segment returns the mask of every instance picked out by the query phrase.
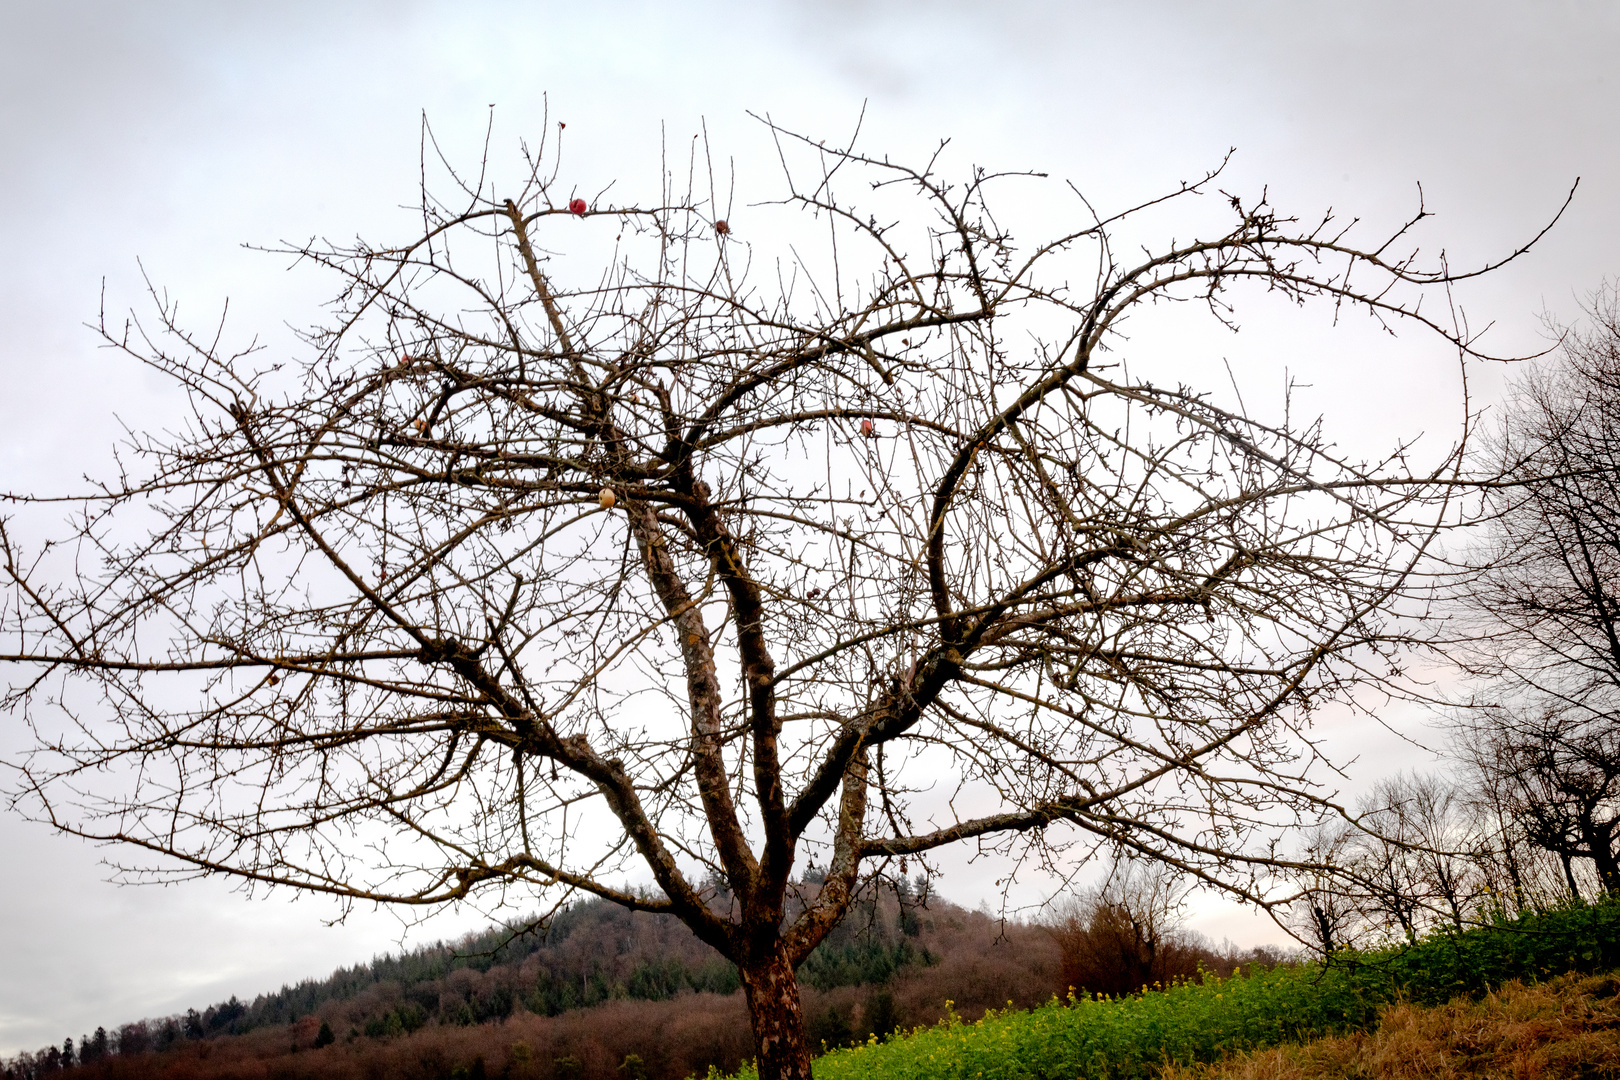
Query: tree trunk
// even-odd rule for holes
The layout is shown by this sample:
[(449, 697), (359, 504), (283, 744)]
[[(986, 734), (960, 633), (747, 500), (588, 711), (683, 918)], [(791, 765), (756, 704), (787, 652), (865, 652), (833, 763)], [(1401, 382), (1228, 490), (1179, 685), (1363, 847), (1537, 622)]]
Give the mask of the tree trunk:
[(765, 958), (754, 964), (739, 965), (755, 1041), (759, 1080), (811, 1080), (810, 1054), (805, 1031), (803, 1009), (796, 974), (778, 943)]
[(1559, 850), (1557, 854), (1560, 860), (1571, 897), (1576, 900), (1583, 899), (1574, 875), (1572, 865), (1572, 859), (1567, 851)]
[(1587, 835), (1587, 845), (1600, 881), (1600, 887), (1603, 892), (1620, 891), (1620, 861), (1615, 854), (1612, 842), (1613, 826), (1606, 828), (1590, 820), (1583, 830)]

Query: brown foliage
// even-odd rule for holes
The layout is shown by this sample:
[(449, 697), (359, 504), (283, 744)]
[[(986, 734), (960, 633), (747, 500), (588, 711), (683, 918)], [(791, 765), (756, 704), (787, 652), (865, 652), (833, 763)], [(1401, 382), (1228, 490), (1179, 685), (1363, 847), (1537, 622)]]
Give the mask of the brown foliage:
[(1102, 904), (1084, 920), (1073, 912), (1054, 925), (1052, 933), (1062, 953), (1062, 976), (1065, 986), (1096, 994), (1115, 996), (1132, 993), (1146, 986), (1196, 978), (1201, 966), (1208, 967), (1220, 957), (1188, 935), (1159, 931), (1137, 918), (1122, 904)]
[[(479, 1061), (490, 1080), (564, 1080), (571, 1072), (575, 1080), (624, 1080), (620, 1067), (631, 1053), (642, 1058), (649, 1077), (679, 1078), (706, 1071), (711, 1064), (730, 1072), (751, 1054), (753, 1044), (741, 995), (688, 994), (676, 1001), (656, 1002), (621, 1000), (548, 1018), (520, 1012), (505, 1022), (468, 1027), (437, 1025), (390, 1040), (341, 1035), (336, 1045), (317, 1050), (294, 1046), (287, 1027), (179, 1046), (165, 1053), (112, 1058), (75, 1071), (75, 1080), (451, 1080), (476, 1080)], [(567, 1057), (578, 1063), (577, 1071), (558, 1063)], [(319, 1028), (305, 1020), (296, 1029)]]
[(1134, 993), (1149, 986), (1201, 978), (1204, 970), (1227, 977), (1241, 964), (1259, 960), (1274, 962), (1278, 958), (1266, 953), (1239, 954), (1229, 947), (1219, 952), (1202, 938), (1181, 928), (1181, 908), (1185, 891), (1165, 869), (1126, 861), (1116, 864), (1103, 886), (1080, 894), (1057, 908), (1046, 923), (1046, 930), (1056, 945), (1060, 958), (1062, 989), (1112, 996)]
[(959, 1016), (972, 1021), (991, 1008), (1030, 1007), (1043, 1002), (1062, 989), (1058, 951), (1047, 934), (1036, 926), (1001, 922), (988, 915), (958, 911), (927, 921), (924, 938), (940, 957), (936, 964), (905, 969), (896, 976), (892, 987), (905, 1028), (934, 1023), (945, 1017), (945, 1001), (952, 1001)]

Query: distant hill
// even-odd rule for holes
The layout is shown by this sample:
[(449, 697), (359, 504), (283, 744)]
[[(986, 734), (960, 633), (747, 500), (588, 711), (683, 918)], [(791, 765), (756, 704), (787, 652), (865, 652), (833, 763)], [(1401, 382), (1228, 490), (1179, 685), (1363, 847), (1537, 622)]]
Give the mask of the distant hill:
[[(542, 1080), (677, 1080), (713, 1065), (731, 1070), (753, 1051), (736, 970), (672, 917), (632, 912), (600, 900), (577, 903), (532, 932), (506, 927), (376, 960), (242, 1001), (236, 998), (185, 1014), (131, 1023), (5, 1063), (6, 1080), (37, 1080), (66, 1066), (82, 1080), (145, 1077), (322, 1080), (478, 1080), (492, 1071)], [(1043, 929), (971, 912), (903, 886), (867, 893), (803, 965), (800, 974), (812, 1042), (840, 1045), (939, 1019), (952, 999), (959, 1014), (973, 1017), (992, 1007), (1035, 1004), (1061, 989), (1058, 947)]]

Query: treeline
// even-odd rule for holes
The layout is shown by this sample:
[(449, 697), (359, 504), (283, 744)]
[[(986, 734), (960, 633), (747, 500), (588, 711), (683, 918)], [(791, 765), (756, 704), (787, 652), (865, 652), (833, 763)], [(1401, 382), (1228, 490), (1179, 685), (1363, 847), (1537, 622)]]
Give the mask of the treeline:
[(1304, 854), (1320, 871), (1304, 878), (1298, 926), (1327, 951), (1389, 938), (1412, 941), (1434, 926), (1457, 932), (1484, 919), (1534, 913), (1620, 891), (1620, 449), (1620, 288), (1610, 282), (1590, 299), (1587, 328), (1560, 327), (1557, 354), (1513, 383), (1493, 431), (1488, 425), (1475, 451), (1488, 474), (1502, 479), (1482, 491), (1473, 544), (1455, 556), (1445, 574), (1454, 634), (1444, 650), (1461, 678), (1441, 712), (1450, 731), (1450, 768), (1442, 775), (1412, 775), (1385, 780), (1361, 801), (1353, 818), (1320, 828)]
[(304, 981), (243, 1005), (233, 999), (202, 1012), (204, 1032), (240, 1035), (265, 1027), (284, 1026), (321, 1011), (328, 1003), (346, 1003), (356, 1029), (372, 1037), (416, 1029), (429, 1023), (469, 1025), (504, 1018), (520, 1008), (545, 1017), (619, 998), (660, 1001), (685, 991), (731, 994), (739, 985), (735, 967), (718, 957), (671, 916), (632, 914), (605, 902), (591, 900), (562, 910), (541, 927), (508, 926), (336, 971), (328, 979)]
[[(253, 1080), (374, 1080), (386, 1075), (428, 1080), (474, 1080), (481, 1074), (553, 1080), (676, 1080), (712, 1066), (730, 1070), (753, 1053), (737, 972), (675, 920), (593, 901), (574, 905), (531, 933), (510, 927), (373, 961), (244, 1002), (236, 998), (177, 1016), (135, 1023), (4, 1062), (4, 1080), (37, 1080), (71, 1070), (78, 1080), (249, 1078)], [(812, 1042), (839, 1046), (940, 1019), (949, 998), (963, 1016), (1008, 1004), (1034, 1005), (1062, 989), (1061, 951), (1047, 930), (961, 909), (904, 883), (867, 893), (800, 969)]]
[[(1303, 893), (1291, 916), (1299, 935), (1323, 952), (1416, 940), (1435, 928), (1459, 932), (1472, 926), (1596, 900), (1615, 891), (1608, 868), (1620, 839), (1620, 756), (1600, 783), (1565, 766), (1566, 793), (1535, 788), (1488, 757), (1502, 751), (1482, 738), (1450, 775), (1416, 773), (1385, 779), (1359, 801), (1354, 820), (1330, 823), (1314, 831), (1304, 846), (1305, 861), (1323, 868), (1300, 878)], [(1548, 829), (1542, 823), (1557, 814), (1575, 821), (1566, 831)]]

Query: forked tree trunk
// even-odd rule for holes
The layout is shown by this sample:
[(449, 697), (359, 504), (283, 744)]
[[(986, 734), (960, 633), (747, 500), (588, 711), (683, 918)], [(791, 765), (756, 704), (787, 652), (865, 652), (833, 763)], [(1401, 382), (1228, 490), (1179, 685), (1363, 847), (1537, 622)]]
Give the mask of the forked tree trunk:
[(811, 1080), (810, 1054), (805, 1031), (803, 1008), (795, 972), (779, 945), (757, 963), (739, 966), (757, 1052), (759, 1080)]

